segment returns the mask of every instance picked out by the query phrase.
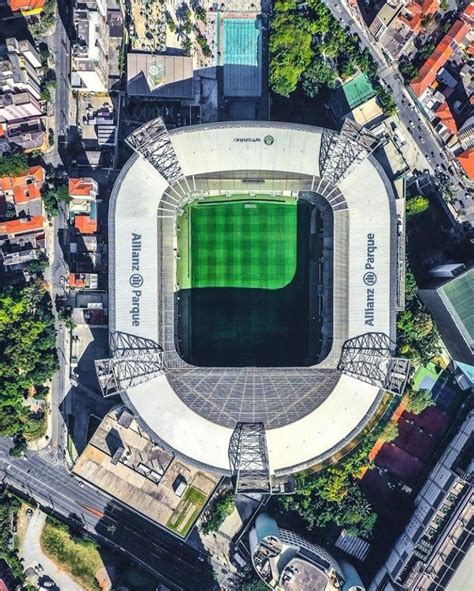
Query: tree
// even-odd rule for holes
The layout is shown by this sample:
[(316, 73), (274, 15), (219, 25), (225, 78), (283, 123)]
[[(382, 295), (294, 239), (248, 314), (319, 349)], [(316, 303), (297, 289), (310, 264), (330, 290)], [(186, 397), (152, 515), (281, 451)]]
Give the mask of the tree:
[(413, 80), (418, 76), (419, 72), (413, 62), (406, 60), (399, 63), (399, 69), (406, 83), (410, 83)]
[(217, 531), (227, 516), (231, 514), (235, 508), (233, 493), (229, 491), (214, 501), (210, 509), (205, 521), (202, 526), (202, 530), (205, 535)]
[(59, 214), (61, 204), (65, 204), (69, 202), (70, 198), (67, 185), (64, 184), (48, 189), (42, 194), (42, 198), (43, 202), (46, 212), (49, 217), (54, 217)]
[(242, 587), (242, 591), (268, 591), (268, 587), (263, 581), (259, 579), (254, 576), (251, 580), (244, 583)]
[(390, 93), (380, 86), (376, 86), (376, 91), (378, 98), (380, 102), (383, 113), (387, 116), (391, 116), (395, 115), (397, 111), (397, 107), (395, 102)]
[(432, 395), (430, 390), (421, 389), (419, 390), (411, 390), (408, 395), (408, 401), (407, 405), (406, 410), (411, 413), (417, 415), (424, 411), (427, 407), (435, 405)]
[(429, 200), (425, 197), (421, 195), (417, 195), (410, 198), (406, 200), (406, 210), (407, 216), (411, 216), (416, 215), (425, 211), (429, 208)]
[(333, 69), (329, 63), (321, 60), (313, 60), (312, 65), (304, 72), (302, 79), (302, 86), (303, 90), (307, 96), (312, 97), (317, 95), (321, 87), (331, 88), (335, 88), (337, 84), (337, 72)]
[(201, 22), (206, 23), (206, 11), (203, 6), (198, 6), (195, 11), (196, 18), (201, 21)]
[(271, 88), (278, 94), (288, 97), (296, 88), (302, 74), (308, 67), (313, 56), (311, 33), (304, 29), (302, 16), (277, 12), (272, 22), (269, 42), (270, 62), (270, 69), (269, 80)]
[(435, 48), (435, 44), (433, 42), (429, 42), (429, 43), (424, 44), (418, 51), (419, 56), (425, 61), (433, 52)]
[(380, 437), (388, 443), (393, 441), (398, 437), (399, 433), (399, 431), (397, 423), (393, 421), (389, 421), (385, 426), (383, 431)]
[(445, 12), (449, 10), (449, 1), (447, 0), (441, 0), (440, 3), (440, 7), (441, 11)]
[(59, 320), (64, 323), (65, 327), (69, 330), (73, 330), (74, 329), (76, 325), (72, 317), (72, 308), (70, 307), (66, 307), (61, 310), (58, 315)]
[(56, 335), (51, 301), (48, 291), (37, 282), (22, 287), (4, 288), (0, 293), (0, 358), (9, 362), (0, 364), (0, 435), (10, 435), (23, 432), (25, 424), (32, 419), (30, 410), (24, 403), (30, 391), (45, 384), (52, 376), (58, 367), (56, 347)]
[(409, 264), (406, 260), (405, 291), (405, 298), (407, 302), (412, 301), (416, 296), (418, 290), (418, 286), (414, 275)]
[(39, 257), (31, 261), (26, 264), (25, 269), (29, 274), (41, 276), (46, 268), (49, 266), (49, 262), (47, 258), (41, 252)]
[(10, 448), (9, 453), (10, 456), (17, 457), (22, 456), (27, 449), (27, 444), (26, 440), (23, 435), (19, 435), (14, 438), (14, 445)]
[(4, 153), (0, 159), (0, 177), (10, 176), (15, 177), (26, 173), (28, 169), (28, 159), (26, 154), (22, 152), (10, 152), (8, 153)]

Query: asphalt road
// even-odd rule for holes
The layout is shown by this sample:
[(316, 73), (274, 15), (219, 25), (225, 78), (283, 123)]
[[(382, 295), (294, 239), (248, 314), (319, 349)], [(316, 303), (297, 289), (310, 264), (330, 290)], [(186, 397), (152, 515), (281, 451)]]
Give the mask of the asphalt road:
[[(440, 172), (447, 175), (451, 184), (455, 186), (455, 191), (461, 199), (465, 191), (459, 187), (460, 179), (457, 174), (452, 174), (447, 170), (450, 163), (450, 156), (438, 142), (426, 120), (418, 111), (413, 100), (405, 89), (402, 77), (395, 66), (387, 63), (379, 46), (368, 38), (368, 33), (364, 24), (354, 19), (349, 9), (341, 2), (328, 1), (326, 3), (328, 7), (343, 26), (349, 26), (352, 33), (357, 33), (361, 41), (361, 46), (368, 49), (379, 67), (378, 74), (382, 83), (390, 92), (398, 107), (398, 116), (403, 132), (407, 139), (411, 137), (418, 149), (419, 153), (423, 156), (422, 161), (427, 169)], [(414, 127), (409, 123), (413, 122)]]
[(36, 500), (42, 507), (66, 518), (89, 532), (101, 542), (129, 556), (173, 590), (194, 591), (210, 591), (212, 587), (212, 579), (206, 556), (173, 536), (103, 493), (88, 486), (83, 485), (64, 468), (48, 460), (45, 452), (29, 453), (23, 458), (15, 458), (7, 455), (12, 443), (7, 439), (0, 437), (0, 477), (4, 484)]

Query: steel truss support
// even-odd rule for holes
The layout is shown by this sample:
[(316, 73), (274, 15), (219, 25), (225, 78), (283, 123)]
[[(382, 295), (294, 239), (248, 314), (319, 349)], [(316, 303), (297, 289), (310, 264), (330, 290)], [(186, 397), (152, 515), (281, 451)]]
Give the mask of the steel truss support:
[(328, 130), (323, 130), (319, 160), (320, 176), (329, 181), (337, 185), (349, 173), (349, 169), (369, 156), (377, 146), (379, 142), (378, 138), (372, 134), (362, 126), (352, 120), (346, 118), (339, 133)]
[(165, 371), (165, 366), (162, 348), (152, 340), (120, 332), (110, 334), (110, 343), (111, 359), (95, 360), (96, 373), (103, 395), (106, 397), (118, 394), (130, 387), (149, 380)]
[(410, 372), (411, 364), (409, 360), (392, 356), (396, 346), (385, 333), (374, 332), (364, 334), (348, 340), (344, 343), (338, 368), (341, 372), (378, 387), (393, 394), (399, 395), (403, 394)]
[(267, 447), (265, 429), (263, 423), (246, 423), (238, 422), (230, 439), (229, 448), (229, 460), (233, 476), (236, 493), (254, 492), (270, 494), (272, 491)]
[(184, 178), (182, 170), (172, 144), (166, 127), (161, 116), (144, 124), (129, 135), (126, 139), (127, 144), (136, 152), (149, 161), (165, 179), (171, 186)]

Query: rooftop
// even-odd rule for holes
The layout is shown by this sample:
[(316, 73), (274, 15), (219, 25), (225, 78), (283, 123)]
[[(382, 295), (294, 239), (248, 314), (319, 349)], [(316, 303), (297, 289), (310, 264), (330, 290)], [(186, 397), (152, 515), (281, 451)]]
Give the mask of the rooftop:
[(300, 591), (312, 589), (320, 591), (327, 591), (335, 588), (331, 583), (327, 575), (320, 568), (308, 561), (295, 556), (287, 565), (281, 575), (280, 582), (281, 588), (285, 591)]
[(131, 96), (144, 96), (148, 95), (163, 98), (193, 98), (193, 58), (186, 56), (156, 55), (148, 53), (127, 53), (127, 93)]
[(93, 179), (83, 178), (70, 178), (68, 186), (69, 196), (74, 197), (88, 197), (93, 196), (92, 194), (96, 192), (97, 188), (97, 183)]
[[(179, 535), (186, 535), (198, 516), (200, 511), (218, 483), (218, 477), (177, 460), (172, 455), (155, 444), (138, 426), (137, 422), (128, 411), (115, 407), (103, 420), (73, 468), (73, 472), (144, 515), (149, 519), (171, 529)], [(180, 496), (176, 495), (172, 485), (181, 477), (188, 485), (186, 491)]]
[(459, 163), (467, 176), (470, 180), (474, 180), (474, 148), (470, 148), (457, 156)]
[(34, 231), (38, 231), (43, 230), (44, 218), (41, 214), (37, 216), (27, 217), (19, 219), (10, 220), (5, 222), (0, 222), (0, 235), (14, 235), (20, 233), (30, 232)]
[(450, 108), (447, 102), (445, 101), (437, 108), (435, 112), (438, 118), (440, 123), (441, 123), (453, 134), (457, 133), (458, 129), (457, 130), (457, 125)]
[(97, 220), (93, 219), (88, 215), (79, 214), (75, 216), (74, 221), (74, 225), (77, 231), (82, 234), (95, 234), (98, 229), (98, 224)]

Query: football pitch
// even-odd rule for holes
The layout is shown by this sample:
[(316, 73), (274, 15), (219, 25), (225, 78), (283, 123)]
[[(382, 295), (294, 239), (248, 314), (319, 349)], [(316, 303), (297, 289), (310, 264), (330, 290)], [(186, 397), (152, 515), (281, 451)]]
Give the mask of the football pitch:
[(273, 290), (282, 288), (291, 282), (296, 272), (297, 264), (297, 203), (295, 198), (285, 197), (270, 197), (263, 195), (250, 198), (242, 194), (224, 197), (212, 197), (189, 204), (178, 220), (178, 281), (181, 289), (192, 288), (256, 288)]

